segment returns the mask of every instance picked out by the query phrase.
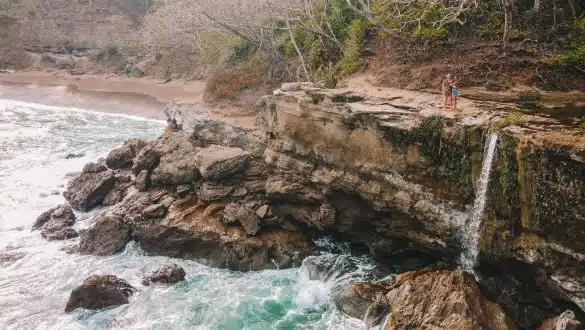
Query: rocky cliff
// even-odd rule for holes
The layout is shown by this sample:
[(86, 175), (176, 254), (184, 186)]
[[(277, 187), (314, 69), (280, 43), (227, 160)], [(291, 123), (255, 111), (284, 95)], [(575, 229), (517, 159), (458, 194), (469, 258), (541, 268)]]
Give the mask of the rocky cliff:
[[(166, 110), (170, 128), (156, 141), (129, 141), (98, 164), (89, 164), (71, 182), (65, 195), (72, 207), (83, 212), (99, 205), (108, 206), (95, 215), (93, 226), (80, 233), (80, 252), (104, 255), (120, 252), (128, 241), (136, 240), (147, 253), (194, 259), (212, 266), (243, 270), (297, 266), (305, 256), (315, 253), (312, 237), (326, 233), (368, 248), (380, 261), (399, 273), (431, 265), (455, 268), (461, 252), (461, 237), (475, 194), (475, 183), (480, 174), (486, 134), (495, 132), (500, 138), (487, 200), (487, 212), (480, 234), (479, 289), (492, 301), (496, 302), (520, 328), (535, 328), (543, 321), (571, 309), (581, 318), (585, 307), (583, 204), (585, 200), (585, 140), (574, 127), (549, 116), (527, 115), (522, 125), (507, 125), (509, 110), (500, 104), (468, 101), (466, 112), (458, 115), (438, 111), (435, 96), (406, 97), (398, 91), (375, 96), (347, 90), (322, 90), (310, 84), (289, 84), (259, 102), (260, 133), (199, 117), (192, 108), (171, 103)], [(507, 317), (498, 313), (474, 320), (461, 315), (461, 322), (485, 324), (493, 317), (508, 325)], [(468, 284), (468, 275), (439, 273), (438, 278), (456, 278)], [(495, 307), (482, 299), (481, 304), (489, 311), (500, 311)]]

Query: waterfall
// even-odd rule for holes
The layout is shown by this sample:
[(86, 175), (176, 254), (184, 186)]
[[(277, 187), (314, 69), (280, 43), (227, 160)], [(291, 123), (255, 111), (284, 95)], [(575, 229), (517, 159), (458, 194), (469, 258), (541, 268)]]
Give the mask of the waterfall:
[(477, 263), (479, 252), (479, 243), (481, 223), (484, 216), (486, 198), (491, 170), (497, 144), (498, 136), (493, 133), (486, 142), (482, 171), (478, 183), (476, 196), (471, 214), (467, 221), (463, 229), (463, 236), (462, 253), (460, 259), (460, 264), (463, 269), (467, 271), (472, 272)]

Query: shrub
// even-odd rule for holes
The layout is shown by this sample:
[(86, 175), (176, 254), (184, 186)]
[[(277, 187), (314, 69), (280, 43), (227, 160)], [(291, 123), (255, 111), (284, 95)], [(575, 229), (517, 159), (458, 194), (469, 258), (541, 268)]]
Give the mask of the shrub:
[(339, 67), (344, 74), (350, 74), (356, 72), (362, 65), (362, 55), (366, 40), (367, 31), (371, 28), (371, 24), (365, 19), (361, 18), (353, 21), (350, 25), (347, 31), (347, 37), (344, 44), (344, 56), (339, 63)]
[(264, 81), (264, 66), (261, 58), (255, 58), (239, 65), (230, 67), (221, 67), (215, 70), (207, 79), (205, 90), (205, 96), (207, 100), (211, 101), (223, 99), (234, 99), (242, 91), (263, 85)]
[(326, 67), (321, 67), (314, 75), (313, 80), (318, 83), (322, 84), (326, 88), (335, 88), (338, 82), (339, 78), (339, 68), (337, 64), (330, 64)]
[(542, 105), (542, 97), (538, 92), (534, 92), (529, 91), (520, 93), (519, 98), (519, 105), (525, 108), (531, 108), (538, 107)]
[(497, 128), (502, 129), (509, 126), (522, 126), (526, 124), (527, 122), (523, 115), (521, 114), (516, 113), (514, 114), (508, 115), (508, 116), (496, 124)]
[(237, 64), (243, 62), (248, 58), (252, 51), (252, 46), (250, 42), (246, 39), (241, 38), (237, 38), (232, 41), (231, 49), (231, 53), (228, 61), (232, 64)]
[(553, 57), (552, 62), (555, 65), (569, 67), (577, 68), (581, 74), (585, 74), (585, 44), (580, 45), (576, 45), (570, 50), (559, 56)]
[(480, 36), (489, 38), (498, 36), (502, 34), (504, 29), (504, 13), (501, 11), (494, 11), (496, 12), (491, 12), (487, 19), (485, 23), (479, 26)]

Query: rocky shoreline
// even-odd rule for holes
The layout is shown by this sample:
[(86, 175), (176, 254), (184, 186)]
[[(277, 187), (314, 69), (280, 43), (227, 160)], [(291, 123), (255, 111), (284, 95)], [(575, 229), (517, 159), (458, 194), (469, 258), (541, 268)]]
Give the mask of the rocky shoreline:
[[(460, 238), (481, 165), (483, 137), (506, 118), (496, 104), (477, 104), (477, 113), (454, 118), (438, 116), (427, 105), (396, 97), (381, 99), (347, 91), (321, 90), (309, 84), (288, 84), (258, 104), (261, 133), (198, 117), (189, 107), (171, 103), (165, 110), (170, 128), (154, 142), (133, 140), (112, 151), (106, 158), (87, 166), (69, 182), (65, 196), (69, 204), (52, 209), (39, 217), (38, 226), (47, 238), (67, 239), (78, 235), (71, 227), (76, 220), (69, 207), (82, 212), (101, 206), (90, 228), (80, 232), (79, 253), (104, 256), (120, 252), (128, 242), (135, 241), (149, 254), (191, 259), (210, 266), (242, 271), (296, 267), (308, 256), (319, 252), (312, 242), (316, 235), (331, 234), (368, 249), (381, 262), (401, 274), (391, 285), (364, 284), (346, 290), (339, 309), (373, 324), (387, 323), (389, 329), (410, 327), (477, 328), (533, 329), (549, 318), (548, 325), (568, 317), (564, 312), (570, 310), (576, 322), (585, 315), (585, 278), (582, 214), (585, 186), (585, 139), (565, 128), (563, 141), (557, 139), (561, 125), (535, 115), (529, 125), (501, 128), (498, 156), (488, 194), (488, 212), (481, 231), (479, 283), (470, 275), (454, 269), (461, 249)], [(542, 122), (557, 129), (541, 130)]]

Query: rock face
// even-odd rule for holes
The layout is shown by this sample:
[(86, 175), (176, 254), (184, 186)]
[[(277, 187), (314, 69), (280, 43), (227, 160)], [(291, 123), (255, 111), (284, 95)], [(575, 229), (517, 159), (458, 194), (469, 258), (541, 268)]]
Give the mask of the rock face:
[(41, 214), (36, 220), (33, 226), (33, 230), (41, 229), (41, 236), (48, 240), (65, 240), (79, 236), (78, 232), (72, 228), (76, 221), (76, 217), (69, 205), (60, 205)]
[[(411, 98), (394, 91), (373, 96), (347, 90), (323, 90), (309, 84), (296, 84), (280, 90), (260, 102), (258, 111), (262, 132), (250, 131), (198, 116), (193, 110), (175, 103), (166, 108), (170, 128), (159, 139), (148, 142), (138, 151), (126, 146), (112, 154), (110, 162), (89, 165), (70, 182), (66, 196), (73, 209), (87, 210), (95, 206), (110, 206), (94, 219), (95, 225), (81, 235), (81, 250), (85, 253), (108, 254), (119, 252), (128, 241), (135, 240), (147, 253), (192, 259), (217, 267), (246, 270), (294, 266), (313, 251), (312, 234), (336, 233), (354, 243), (366, 245), (379, 261), (389, 263), (399, 272), (439, 263), (455, 266), (461, 251), (460, 239), (481, 171), (486, 136), (509, 115), (501, 109), (509, 105), (465, 101), (466, 112), (446, 118), (438, 109), (435, 94)], [(583, 222), (585, 199), (585, 140), (574, 127), (553, 119), (529, 115), (525, 127), (510, 126), (498, 131), (499, 141), (488, 192), (486, 212), (480, 232), (480, 287), (489, 299), (498, 303), (520, 328), (537, 328), (544, 320), (570, 309), (581, 319), (585, 309), (585, 254)], [(450, 307), (445, 310), (455, 316), (443, 324), (450, 326), (485, 326), (485, 322), (499, 322), (495, 308), (483, 299), (464, 298), (478, 290), (465, 275), (439, 274), (433, 276), (462, 286), (456, 296), (443, 296), (480, 314), (469, 318)], [(401, 299), (415, 289), (392, 290)], [(380, 300), (369, 312), (385, 309)], [(426, 320), (418, 313), (412, 323)], [(409, 319), (395, 309), (396, 316)]]
[(472, 275), (459, 270), (453, 271), (430, 268), (398, 275), (393, 285), (380, 285), (365, 283), (351, 285), (345, 288), (342, 293), (335, 298), (336, 304), (345, 312), (352, 316), (370, 321), (370, 326), (380, 325), (385, 321), (386, 329), (406, 329), (410, 328), (423, 329), (431, 328), (450, 329), (516, 329), (516, 325), (505, 313), (500, 306), (484, 297)]
[(82, 308), (96, 310), (126, 304), (129, 302), (129, 298), (135, 290), (132, 286), (125, 281), (112, 275), (104, 276), (92, 276), (88, 278), (79, 286), (73, 290), (65, 308), (65, 312), (69, 313), (78, 308)]
[(155, 270), (149, 275), (143, 279), (143, 285), (149, 285), (152, 283), (170, 284), (174, 284), (183, 281), (185, 278), (186, 274), (183, 268), (175, 264), (167, 264), (169, 265), (164, 265), (159, 268)]

